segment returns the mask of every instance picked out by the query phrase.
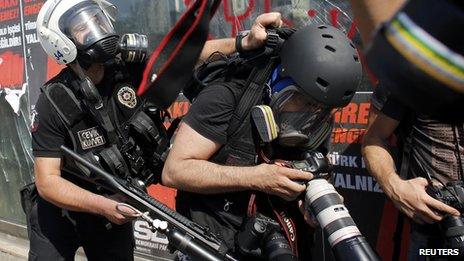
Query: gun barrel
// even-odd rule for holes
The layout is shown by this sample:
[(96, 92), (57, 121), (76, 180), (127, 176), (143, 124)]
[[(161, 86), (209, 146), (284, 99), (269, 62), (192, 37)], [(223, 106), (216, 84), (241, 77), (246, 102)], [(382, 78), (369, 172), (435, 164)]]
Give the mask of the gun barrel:
[(122, 182), (104, 170), (94, 165), (75, 152), (64, 146), (60, 146), (63, 152), (77, 162), (103, 178), (109, 184), (96, 184), (109, 186), (117, 193), (122, 193), (134, 201), (139, 205), (149, 209), (160, 218), (168, 222), (171, 233), (166, 233), (171, 244), (177, 248), (182, 249), (191, 255), (200, 257), (204, 260), (236, 260), (226, 252), (227, 249), (222, 242), (211, 234), (204, 228), (169, 208), (165, 205), (151, 197), (147, 194)]

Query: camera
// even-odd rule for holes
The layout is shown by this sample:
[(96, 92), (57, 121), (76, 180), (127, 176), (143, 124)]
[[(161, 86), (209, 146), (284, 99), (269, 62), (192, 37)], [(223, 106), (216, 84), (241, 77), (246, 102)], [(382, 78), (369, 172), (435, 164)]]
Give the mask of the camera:
[[(446, 243), (446, 247), (453, 249), (459, 249), (459, 256), (456, 257), (461, 259), (464, 255), (464, 219), (462, 215), (458, 217), (447, 215), (439, 222), (439, 226)], [(464, 209), (464, 182), (460, 181), (451, 181), (446, 184), (446, 186), (438, 187), (431, 185), (427, 186), (427, 192), (429, 195), (445, 204), (450, 206), (462, 213)]]
[(335, 258), (340, 261), (380, 260), (366, 240), (360, 232), (339, 195), (332, 184), (327, 181), (331, 176), (331, 166), (328, 160), (322, 153), (313, 151), (304, 152), (304, 160), (290, 161), (290, 167), (310, 172), (314, 175), (314, 178), (307, 183), (307, 188), (305, 192), (305, 208), (311, 215), (315, 217), (326, 235), (333, 251)]
[(291, 248), (286, 238), (283, 234), (279, 223), (274, 220), (259, 213), (257, 213), (245, 223), (242, 230), (237, 234), (236, 238), (237, 246), (242, 254), (249, 256), (264, 257), (268, 260), (276, 261), (277, 260), (281, 261), (292, 260), (298, 260), (296, 256), (294, 256)]

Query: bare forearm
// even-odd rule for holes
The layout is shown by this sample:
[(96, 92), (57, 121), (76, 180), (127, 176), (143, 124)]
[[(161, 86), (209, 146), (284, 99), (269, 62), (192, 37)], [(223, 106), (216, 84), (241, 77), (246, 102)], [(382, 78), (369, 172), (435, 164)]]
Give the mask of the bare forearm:
[(206, 42), (199, 59), (201, 63), (201, 61), (205, 61), (212, 53), (216, 52), (220, 52), (227, 55), (232, 53), (236, 51), (235, 48), (235, 39), (231, 38), (227, 38), (225, 39), (220, 39), (210, 40)]
[(46, 200), (59, 207), (73, 211), (86, 212), (97, 214), (102, 214), (101, 206), (102, 206), (104, 202), (110, 200), (102, 196), (95, 194), (83, 189), (64, 179), (60, 176), (50, 175), (40, 181), (37, 185), (40, 195)]
[(257, 167), (242, 167), (224, 166), (209, 162), (205, 160), (188, 159), (174, 164), (167, 164), (163, 172), (163, 180), (164, 184), (181, 190), (205, 194), (211, 194), (247, 190), (254, 189), (253, 183), (253, 179), (257, 172)]
[(392, 182), (400, 178), (396, 172), (394, 161), (384, 142), (380, 139), (371, 138), (367, 138), (364, 143), (362, 150), (364, 159), (366, 163), (366, 167), (370, 174), (375, 177), (377, 181), (382, 187), (387, 195), (389, 195), (392, 187)]
[(350, 0), (351, 5), (355, 16), (358, 22), (358, 27), (361, 33), (362, 39), (365, 45), (369, 44), (373, 33), (376, 27), (381, 23), (389, 20), (398, 9), (406, 0), (387, 0), (389, 1), (381, 0)]

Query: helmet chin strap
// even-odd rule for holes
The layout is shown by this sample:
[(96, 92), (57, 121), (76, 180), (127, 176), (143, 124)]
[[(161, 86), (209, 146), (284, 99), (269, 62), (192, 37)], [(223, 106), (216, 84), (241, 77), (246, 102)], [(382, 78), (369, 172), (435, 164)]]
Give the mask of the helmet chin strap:
[(71, 63), (67, 64), (67, 66), (73, 70), (79, 78), (81, 80), (83, 80), (89, 77), (87, 75), (84, 71), (84, 70), (79, 63), (77, 59)]

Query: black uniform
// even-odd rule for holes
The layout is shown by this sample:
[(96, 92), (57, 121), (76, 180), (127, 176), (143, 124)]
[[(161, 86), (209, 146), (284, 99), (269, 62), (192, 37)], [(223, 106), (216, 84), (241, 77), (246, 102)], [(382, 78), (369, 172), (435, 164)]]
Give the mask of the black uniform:
[[(232, 132), (229, 127), (232, 118), (246, 86), (248, 74), (242, 72), (242, 74), (234, 75), (234, 79), (220, 79), (212, 83), (200, 93), (190, 108), (188, 113), (183, 121), (201, 135), (223, 146), (209, 160), (220, 165), (237, 166), (252, 166), (258, 164), (256, 149), (253, 141), (252, 128), (250, 117), (245, 118), (244, 123), (238, 130), (240, 138), (231, 142)], [(209, 227), (211, 231), (219, 235), (230, 249), (240, 256), (235, 249), (235, 237), (247, 215), (248, 205), (252, 191), (247, 191), (208, 195), (178, 191), (176, 201), (176, 210), (203, 226)], [(298, 231), (304, 234), (305, 244), (311, 241), (311, 237), (307, 234), (310, 230), (305, 228)], [(299, 247), (301, 253), (309, 254), (309, 248)], [(309, 256), (303, 256), (302, 260), (308, 260)], [(242, 256), (242, 260), (249, 260)], [(303, 216), (299, 212), (297, 216)]]
[[(382, 86), (378, 86), (375, 90), (372, 100), (372, 105), (382, 113), (391, 118), (400, 122), (397, 132), (400, 143), (400, 150), (404, 150), (405, 146), (410, 146), (410, 151), (409, 156), (404, 154), (402, 164), (407, 164), (407, 166), (403, 165), (404, 173), (400, 173), (403, 178), (427, 177), (426, 170), (431, 177), (439, 180), (444, 183), (454, 180), (462, 179), (462, 172), (463, 166), (459, 159), (464, 157), (464, 139), (459, 137), (464, 137), (463, 122), (446, 123), (436, 120), (429, 116), (415, 113), (391, 97), (387, 89)], [(412, 222), (411, 229), (411, 237), (408, 260), (423, 260), (418, 255), (420, 248), (443, 248), (444, 246), (440, 235), (440, 231), (437, 224), (431, 225), (420, 225)], [(433, 260), (441, 260), (437, 258)]]
[[(120, 226), (111, 223), (104, 217), (87, 213), (67, 211), (53, 205), (39, 197), (33, 204), (31, 213), (28, 217), (28, 223), (30, 243), (30, 260), (74, 260), (75, 251), (82, 245), (89, 260), (133, 260), (134, 239), (131, 222)], [(50, 99), (44, 92), (40, 96), (36, 106), (37, 115), (32, 133), (33, 143), (33, 153), (35, 157), (62, 158), (60, 146), (65, 145), (80, 153), (86, 153), (90, 151), (98, 151), (111, 145), (108, 135), (89, 113), (85, 113), (70, 125), (62, 117), (69, 103), (56, 97)], [(101, 83), (96, 86), (103, 100), (104, 104), (109, 110), (109, 116), (121, 135), (127, 135), (127, 121), (144, 106), (136, 95), (133, 86), (138, 86), (143, 64), (124, 67), (118, 63), (105, 68), (105, 76)], [(72, 90), (71, 85), (76, 83), (76, 76), (68, 67), (45, 85), (45, 89), (59, 82)], [(94, 193), (105, 194), (93, 185), (77, 178), (66, 171), (68, 163), (64, 161), (61, 174), (66, 179)]]

